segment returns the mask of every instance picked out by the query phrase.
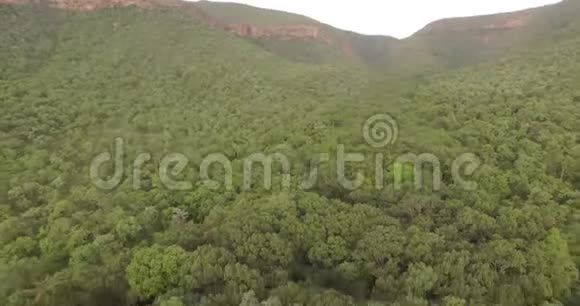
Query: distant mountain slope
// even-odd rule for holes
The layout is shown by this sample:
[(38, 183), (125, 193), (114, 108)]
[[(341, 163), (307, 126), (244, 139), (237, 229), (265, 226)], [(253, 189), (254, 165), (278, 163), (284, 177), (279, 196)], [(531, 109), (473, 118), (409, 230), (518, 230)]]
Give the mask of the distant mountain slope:
[[(447, 19), (433, 22), (409, 38), (403, 40), (382, 36), (367, 36), (336, 29), (303, 16), (229, 3), (215, 3), (203, 1), (195, 4), (210, 15), (233, 23), (267, 28), (275, 27), (282, 32), (298, 25), (311, 27), (313, 35), (297, 35), (292, 37), (294, 42), (300, 44), (301, 37), (306, 40), (315, 37), (314, 41), (326, 41), (326, 48), (316, 50), (313, 45), (292, 46), (286, 43), (282, 48), (277, 49), (270, 46), (278, 44), (267, 39), (261, 43), (274, 53), (284, 53), (278, 50), (292, 50), (297, 54), (303, 53), (302, 60), (310, 58), (313, 62), (329, 60), (328, 53), (334, 55), (330, 60), (354, 60), (381, 71), (407, 75), (420, 75), (476, 63), (515, 49), (534, 47), (562, 36), (569, 37), (578, 32), (578, 20), (580, 20), (580, 2), (576, 0), (568, 0), (558, 4), (516, 12), (483, 16)], [(263, 38), (251, 33), (243, 33), (233, 30), (244, 36)], [(285, 56), (292, 58), (300, 58), (286, 52)]]
[[(445, 19), (431, 23), (408, 39), (402, 44), (418, 44), (424, 46), (432, 55), (441, 60), (444, 65), (454, 67), (470, 64), (490, 57), (499, 55), (511, 49), (534, 47), (538, 44), (548, 42), (562, 35), (570, 36), (570, 32), (580, 19), (580, 2), (576, 0), (569, 0), (558, 4), (516, 12), (483, 16)], [(576, 27), (575, 32), (580, 28)]]
[(266, 27), (271, 26), (315, 25), (321, 25), (318, 21), (304, 16), (280, 11), (257, 8), (247, 5), (235, 3), (200, 1), (194, 3), (197, 7), (203, 10), (208, 14), (217, 18), (226, 23), (235, 24), (249, 24)]
[(177, 0), (90, 0), (86, 1), (68, 0), (0, 0), (0, 3), (19, 4), (26, 3), (43, 4), (60, 8), (88, 10), (117, 6), (137, 6), (142, 8), (169, 7), (190, 12), (193, 18), (200, 20), (211, 27), (218, 28), (249, 39), (268, 51), (296, 61), (314, 63), (350, 62), (370, 67), (377, 71), (390, 72), (402, 75), (422, 75), (444, 70), (448, 67), (458, 67), (478, 62), (503, 53), (512, 49), (531, 47), (561, 35), (573, 35), (580, 15), (580, 6), (578, 0), (568, 0), (555, 5), (518, 12), (485, 16), (447, 19), (434, 22), (411, 37), (403, 40), (382, 36), (367, 36), (334, 28), (304, 16), (272, 10), (262, 9), (240, 4), (203, 1), (195, 2), (185, 2)]

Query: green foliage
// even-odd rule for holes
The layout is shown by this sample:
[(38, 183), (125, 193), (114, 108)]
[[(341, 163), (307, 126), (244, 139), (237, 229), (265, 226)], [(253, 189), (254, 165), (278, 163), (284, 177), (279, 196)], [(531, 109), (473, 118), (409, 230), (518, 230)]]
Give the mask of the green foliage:
[(201, 1), (195, 4), (210, 15), (228, 23), (247, 24), (251, 21), (253, 24), (261, 26), (277, 26), (303, 24), (313, 24), (317, 22), (307, 17), (273, 10), (267, 10), (267, 11), (246, 5), (233, 3), (224, 3), (205, 1)]
[(169, 289), (179, 285), (182, 280), (183, 271), (189, 260), (187, 253), (178, 246), (173, 246), (166, 248), (155, 246), (139, 250), (135, 253), (131, 262), (127, 268), (127, 279), (132, 288), (142, 297), (151, 297), (163, 294)]
[[(396, 305), (558, 305), (575, 299), (580, 259), (580, 204), (579, 83), (580, 41), (574, 34), (577, 24), (560, 25), (554, 39), (485, 63), (426, 77), (420, 83), (413, 79), (396, 80), (398, 69), (380, 75), (355, 61), (345, 61), (322, 46), (248, 41), (199, 24), (183, 11), (116, 8), (87, 12), (60, 11), (36, 6), (0, 6), (0, 42), (0, 293), (0, 305)], [(385, 190), (378, 191), (366, 185), (353, 192), (344, 189), (336, 179), (336, 159), (321, 166), (318, 184), (306, 191), (297, 188), (316, 153), (335, 153), (338, 144), (366, 156), (366, 162), (347, 166), (347, 178), (360, 171), (371, 182), (377, 150), (366, 145), (360, 127), (372, 114), (388, 112), (400, 123), (400, 141), (380, 151), (385, 157)], [(112, 191), (99, 190), (88, 177), (91, 160), (101, 152), (111, 151), (116, 136), (125, 139), (124, 168), (130, 169), (139, 152), (153, 155), (141, 170), (142, 188), (133, 188), (133, 172), (127, 170), (120, 186)], [(290, 189), (282, 190), (276, 177), (272, 191), (259, 187), (244, 193), (241, 173), (245, 157), (257, 152), (286, 154), (292, 164)], [(441, 160), (442, 190), (415, 190), (413, 166), (393, 167), (398, 155), (431, 153)], [(232, 161), (234, 189), (211, 190), (199, 183), (199, 165), (206, 155), (219, 152)], [(172, 191), (164, 188), (157, 173), (160, 160), (173, 151), (186, 155), (191, 163), (178, 177), (193, 183), (190, 191)], [(453, 160), (467, 151), (476, 155), (483, 164), (468, 178), (478, 184), (476, 190), (463, 190), (453, 175)], [(254, 18), (255, 11), (222, 11), (216, 3), (216, 11), (232, 18)], [(427, 76), (432, 58), (419, 57), (412, 61)], [(211, 178), (223, 183), (223, 169), (216, 167), (209, 170)], [(385, 41), (364, 55), (381, 62), (377, 51)], [(395, 191), (395, 177), (402, 177), (404, 189)], [(271, 15), (258, 22), (287, 22)], [(400, 63), (417, 54), (413, 48)], [(254, 184), (264, 177), (256, 171)]]

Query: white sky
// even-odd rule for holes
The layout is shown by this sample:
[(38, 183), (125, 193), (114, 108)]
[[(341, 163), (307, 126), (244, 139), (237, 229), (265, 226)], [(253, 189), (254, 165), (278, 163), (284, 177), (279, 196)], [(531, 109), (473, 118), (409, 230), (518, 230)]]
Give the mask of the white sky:
[(365, 34), (375, 34), (388, 35), (400, 38), (409, 36), (430, 22), (436, 20), (449, 17), (470, 16), (512, 11), (561, 2), (557, 0), (352, 0), (348, 1), (332, 0), (213, 0), (223, 2), (237, 2), (259, 7), (280, 10), (304, 15), (339, 28)]

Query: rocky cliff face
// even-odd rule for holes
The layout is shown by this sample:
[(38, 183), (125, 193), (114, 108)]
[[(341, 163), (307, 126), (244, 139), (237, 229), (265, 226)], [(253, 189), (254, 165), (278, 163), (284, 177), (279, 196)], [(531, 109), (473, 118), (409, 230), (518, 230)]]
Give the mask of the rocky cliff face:
[(255, 39), (267, 39), (290, 40), (305, 40), (322, 43), (332, 47), (339, 48), (344, 55), (349, 56), (353, 56), (352, 46), (348, 42), (334, 37), (319, 27), (307, 25), (279, 26), (280, 27), (262, 27), (246, 24), (227, 24), (221, 28), (242, 37), (247, 37)]
[(198, 7), (193, 3), (183, 4), (188, 5), (190, 12), (207, 25), (211, 27), (218, 28), (242, 37), (246, 37), (254, 39), (268, 39), (291, 40), (304, 40), (317, 41), (333, 47), (340, 48), (343, 53), (348, 56), (353, 56), (352, 46), (349, 43), (339, 39), (328, 33), (321, 26), (311, 25), (306, 25), (276, 26), (268, 27), (249, 24), (231, 23), (226, 23), (208, 14), (202, 9)]
[(319, 27), (303, 25), (271, 27), (262, 27), (246, 24), (225, 24), (225, 29), (230, 32), (241, 36), (245, 36), (255, 38), (265, 38), (278, 37), (284, 39), (301, 38), (305, 38), (323, 41), (327, 43), (331, 43), (332, 39), (322, 31)]
[(330, 46), (340, 48), (343, 53), (348, 56), (353, 56), (352, 47), (349, 43), (340, 40), (327, 33), (320, 27), (309, 25), (277, 26), (279, 27), (262, 27), (246, 24), (225, 24), (222, 28), (227, 31), (243, 37), (248, 37), (257, 39), (267, 38), (285, 40), (308, 40), (321, 42)]
[(529, 22), (533, 14), (533, 10), (528, 10), (517, 12), (486, 16), (458, 18), (439, 20), (428, 25), (416, 34), (450, 34), (466, 32), (470, 32), (475, 33), (480, 32), (503, 31), (511, 30), (523, 27)]

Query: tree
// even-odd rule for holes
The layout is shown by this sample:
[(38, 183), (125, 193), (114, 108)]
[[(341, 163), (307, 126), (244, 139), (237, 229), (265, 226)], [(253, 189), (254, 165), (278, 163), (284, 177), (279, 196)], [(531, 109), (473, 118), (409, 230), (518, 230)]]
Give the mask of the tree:
[(191, 260), (191, 255), (186, 252), (178, 246), (172, 246), (165, 248), (157, 245), (136, 251), (130, 263), (127, 268), (127, 278), (132, 289), (142, 298), (148, 298), (158, 296), (170, 289), (180, 285), (186, 278), (186, 272), (185, 268)]

